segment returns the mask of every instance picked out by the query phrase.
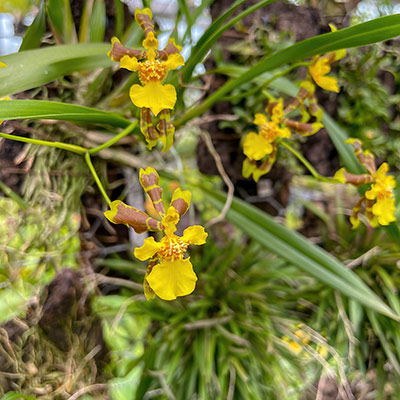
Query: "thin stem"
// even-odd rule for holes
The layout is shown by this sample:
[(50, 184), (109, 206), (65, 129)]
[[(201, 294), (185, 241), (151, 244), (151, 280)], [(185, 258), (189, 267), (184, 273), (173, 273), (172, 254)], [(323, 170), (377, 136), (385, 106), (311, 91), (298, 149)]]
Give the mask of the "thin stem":
[(28, 206), (26, 202), (16, 193), (13, 190), (0, 180), (0, 189), (5, 195), (9, 197), (13, 200), (19, 205), (21, 209), (26, 210), (28, 209)]
[(280, 140), (279, 144), (280, 143), (299, 159), (312, 175), (315, 178), (320, 181), (325, 182), (336, 183), (340, 183), (336, 179), (325, 177), (319, 174), (311, 164), (304, 156), (285, 141), (284, 140)]
[(101, 182), (93, 165), (90, 156), (89, 152), (85, 152), (85, 160), (90, 170), (99, 189), (104, 198), (109, 206), (111, 205), (111, 201), (106, 192)]
[(110, 147), (123, 138), (132, 132), (132, 130), (136, 128), (137, 124), (137, 120), (136, 120), (133, 122), (126, 128), (110, 140), (103, 144), (95, 148), (88, 150), (89, 155), (90, 154), (94, 154), (100, 151)]
[(58, 142), (53, 142), (36, 139), (22, 137), (8, 134), (0, 132), (0, 137), (7, 139), (33, 144), (42, 145), (50, 147), (53, 147), (73, 152), (79, 154), (83, 155), (88, 150), (85, 148), (80, 146)]

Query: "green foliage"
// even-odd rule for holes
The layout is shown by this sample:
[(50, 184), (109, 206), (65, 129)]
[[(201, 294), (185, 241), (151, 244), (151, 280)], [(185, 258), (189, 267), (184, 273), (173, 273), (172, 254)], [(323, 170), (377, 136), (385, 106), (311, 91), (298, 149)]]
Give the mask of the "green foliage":
[[(192, 254), (192, 259), (199, 276), (199, 284), (194, 295), (175, 302), (152, 301), (144, 302), (128, 295), (99, 297), (95, 300), (94, 307), (104, 320), (107, 343), (112, 347), (114, 360), (111, 364), (119, 378), (115, 382), (115, 400), (130, 399), (140, 399), (161, 385), (161, 396), (166, 399), (171, 392), (178, 399), (225, 399), (229, 393), (236, 398), (294, 399), (304, 389), (303, 380), (305, 376), (311, 376), (320, 368), (316, 350), (319, 344), (323, 346), (326, 340), (315, 332), (310, 344), (300, 343), (301, 352), (296, 355), (283, 337), (288, 335), (292, 338), (300, 322), (299, 316), (309, 312), (298, 303), (302, 290), (313, 286), (313, 280), (303, 275), (294, 267), (264, 251), (255, 243), (245, 243), (239, 238), (233, 241), (226, 241), (223, 247), (211, 238), (202, 251)], [(334, 353), (329, 358), (329, 369), (343, 368)], [(116, 316), (125, 310), (121, 319)], [(307, 332), (312, 332), (310, 328), (304, 327)]]

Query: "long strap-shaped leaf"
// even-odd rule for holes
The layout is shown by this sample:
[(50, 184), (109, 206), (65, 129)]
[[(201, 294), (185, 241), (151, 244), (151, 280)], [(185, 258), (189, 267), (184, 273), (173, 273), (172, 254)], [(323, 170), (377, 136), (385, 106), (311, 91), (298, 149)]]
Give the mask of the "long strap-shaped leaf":
[[(369, 289), (355, 273), (348, 269), (330, 254), (310, 242), (298, 233), (289, 229), (273, 220), (270, 216), (253, 206), (246, 203), (240, 199), (234, 198), (226, 218), (239, 227), (242, 231), (279, 256), (340, 292), (356, 300), (365, 306), (396, 320), (400, 319), (374, 292)], [(219, 209), (222, 209), (226, 198), (224, 194), (202, 187), (207, 194), (209, 201)]]
[(344, 48), (363, 46), (392, 38), (400, 35), (400, 14), (380, 18), (338, 31), (325, 34), (299, 42), (270, 56), (263, 59), (239, 77), (230, 80), (205, 100), (202, 104), (186, 113), (183, 117), (176, 121), (175, 126), (180, 126), (184, 124), (188, 121), (202, 114), (229, 92), (245, 83), (250, 81), (263, 73), (274, 69), (289, 63), (316, 55)]
[(106, 124), (117, 127), (125, 128), (132, 122), (116, 114), (92, 108), (71, 104), (38, 100), (5, 100), (0, 102), (0, 120), (31, 119), (51, 119), (100, 124)]
[(263, 0), (246, 9), (226, 24), (222, 26), (222, 23), (245, 1), (241, 0), (235, 2), (232, 7), (219, 17), (208, 29), (202, 36), (199, 41), (193, 49), (191, 55), (188, 60), (182, 71), (182, 81), (187, 83), (190, 79), (194, 69), (198, 63), (202, 62), (207, 53), (224, 32), (245, 17), (258, 9), (271, 3), (276, 0)]
[(50, 82), (59, 77), (67, 75), (77, 71), (82, 71), (111, 66), (113, 63), (106, 53), (110, 50), (110, 45), (105, 43), (93, 43), (91, 44), (83, 44), (52, 46), (45, 48), (23, 51), (2, 57), (0, 57), (0, 61), (6, 64), (7, 68), (0, 68), (0, 97), (10, 95), (34, 88)]

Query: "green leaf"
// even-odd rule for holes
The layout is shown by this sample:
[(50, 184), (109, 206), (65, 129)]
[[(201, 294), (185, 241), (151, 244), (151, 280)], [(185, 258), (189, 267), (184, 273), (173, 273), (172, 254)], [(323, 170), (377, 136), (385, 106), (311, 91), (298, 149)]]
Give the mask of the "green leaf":
[(353, 151), (353, 147), (349, 144), (344, 143), (349, 137), (328, 114), (324, 112), (322, 121), (333, 143), (337, 150), (346, 169), (350, 172), (354, 174), (361, 174), (365, 172), (364, 168), (362, 166), (357, 159)]
[(124, 128), (130, 125), (130, 121), (113, 113), (87, 107), (71, 104), (37, 100), (5, 100), (0, 103), (0, 120), (29, 119), (50, 119), (71, 121), (87, 123), (102, 124), (106, 124), (117, 127)]
[(239, 14), (228, 23), (222, 26), (223, 22), (245, 1), (239, 0), (234, 3), (226, 12), (216, 19), (203, 35), (193, 49), (191, 54), (182, 71), (182, 78), (183, 82), (188, 82), (192, 75), (193, 71), (197, 64), (201, 62), (211, 48), (222, 35), (227, 30), (246, 16), (258, 9), (271, 3), (276, 0), (263, 0), (246, 9)]
[(107, 53), (110, 49), (110, 45), (103, 43), (97, 43), (95, 44), (83, 44), (54, 46), (11, 54), (3, 57), (0, 59), (9, 67), (0, 69), (0, 97), (17, 93), (43, 85), (50, 82), (59, 77), (67, 75), (78, 71), (82, 71), (111, 66), (113, 63), (107, 55)]
[(103, 0), (96, 0), (93, 9), (90, 21), (90, 42), (103, 42), (105, 33), (106, 15), (106, 9), (105, 4)]
[(27, 400), (37, 400), (37, 398), (19, 393), (15, 392), (9, 392), (3, 396), (0, 400), (22, 400), (20, 399)]
[(38, 13), (35, 18), (33, 22), (28, 29), (25, 34), (19, 52), (27, 50), (37, 48), (41, 45), (41, 40), (45, 32), (46, 28), (46, 13), (45, 4), (44, 0), (42, 0), (39, 9)]
[(79, 31), (78, 38), (79, 36), (79, 41), (80, 43), (84, 43), (89, 41), (89, 31), (90, 19), (93, 7), (93, 0), (86, 0), (83, 9), (80, 21)]
[[(240, 199), (234, 198), (226, 218), (236, 225), (246, 234), (257, 241), (272, 252), (336, 290), (352, 298), (372, 310), (376, 311), (399, 321), (400, 319), (354, 272), (348, 269), (335, 258), (324, 250), (313, 244), (296, 232), (289, 229), (273, 220), (270, 216), (253, 206), (246, 203)], [(202, 187), (207, 194), (210, 203), (218, 209), (222, 209), (226, 199), (225, 194)]]
[(53, 32), (55, 38), (58, 43), (72, 43), (76, 41), (76, 34), (72, 14), (70, 3), (68, 0), (48, 0), (47, 8), (48, 20)]
[(224, 96), (240, 86), (253, 80), (263, 73), (278, 68), (283, 65), (290, 63), (316, 55), (325, 53), (339, 49), (362, 46), (389, 39), (400, 35), (400, 14), (380, 18), (334, 32), (328, 33), (299, 42), (263, 59), (247, 71), (238, 77), (230, 80), (212, 94), (202, 103), (188, 112), (175, 123), (175, 126), (181, 126), (190, 120), (204, 113)]

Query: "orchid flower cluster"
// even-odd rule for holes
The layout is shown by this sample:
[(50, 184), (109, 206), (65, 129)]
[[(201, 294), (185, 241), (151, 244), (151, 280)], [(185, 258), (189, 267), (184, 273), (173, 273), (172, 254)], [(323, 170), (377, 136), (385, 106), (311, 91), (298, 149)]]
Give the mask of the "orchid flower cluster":
[[(303, 136), (309, 136), (314, 134), (320, 130), (323, 126), (321, 122), (322, 112), (313, 98), (314, 92), (313, 86), (306, 81), (301, 87), (295, 99), (284, 109), (283, 98), (276, 100), (274, 99), (269, 102), (265, 110), (268, 116), (260, 113), (255, 114), (254, 124), (259, 127), (258, 133), (252, 132), (248, 133), (244, 139), (243, 146), (243, 152), (247, 157), (244, 162), (242, 172), (243, 176), (247, 178), (252, 175), (253, 179), (257, 182), (261, 176), (268, 173), (272, 167), (276, 159), (277, 147), (281, 139), (286, 139), (291, 137), (291, 130)], [(303, 118), (300, 122), (286, 117), (288, 114), (297, 109), (299, 107)], [(315, 118), (314, 122), (310, 123), (311, 116)], [(304, 102), (308, 99), (308, 108)]]
[(129, 206), (119, 200), (113, 201), (110, 206), (110, 210), (106, 211), (105, 215), (110, 222), (117, 224), (124, 224), (133, 228), (138, 233), (161, 231), (164, 235), (159, 243), (152, 237), (145, 238), (143, 246), (135, 249), (134, 254), (141, 261), (150, 260), (144, 280), (144, 292), (147, 299), (153, 299), (156, 295), (165, 300), (173, 300), (180, 296), (191, 294), (195, 288), (197, 278), (189, 258), (183, 258), (189, 245), (200, 245), (204, 244), (208, 235), (202, 226), (197, 225), (191, 226), (184, 230), (182, 238), (175, 234), (179, 220), (187, 211), (190, 205), (191, 194), (188, 190), (183, 191), (178, 187), (174, 192), (169, 206), (165, 212), (165, 205), (162, 199), (162, 189), (159, 185), (159, 176), (155, 169), (150, 167), (140, 170), (139, 180), (145, 192), (149, 195), (154, 207), (160, 218), (154, 218), (144, 212)]
[[(112, 60), (120, 63), (120, 67), (138, 73), (141, 85), (135, 84), (130, 89), (130, 97), (134, 105), (140, 109), (140, 129), (148, 144), (148, 148), (152, 149), (160, 139), (163, 145), (163, 151), (167, 151), (172, 146), (175, 128), (170, 120), (170, 110), (174, 108), (177, 98), (176, 90), (172, 84), (161, 84), (167, 75), (168, 71), (173, 70), (184, 64), (184, 60), (180, 52), (182, 48), (175, 43), (174, 39), (170, 39), (164, 50), (158, 51), (158, 42), (152, 22), (152, 12), (148, 7), (142, 10), (136, 9), (135, 19), (144, 32), (145, 38), (142, 43), (145, 50), (137, 50), (124, 47), (116, 37), (112, 38), (112, 48), (108, 55)], [(153, 124), (151, 112), (155, 118), (159, 115), (159, 122), (155, 128)]]
[[(159, 243), (151, 236), (145, 239), (143, 246), (135, 249), (134, 254), (141, 261), (149, 260), (144, 282), (144, 292), (147, 299), (153, 299), (156, 295), (165, 300), (172, 300), (192, 293), (195, 288), (197, 278), (189, 258), (184, 258), (188, 245), (200, 245), (205, 243), (207, 234), (202, 226), (190, 226), (184, 231), (182, 237), (175, 235), (180, 217), (184, 215), (190, 206), (191, 193), (186, 190), (176, 189), (167, 209), (162, 199), (162, 189), (159, 185), (159, 175), (153, 167), (140, 170), (139, 179), (144, 190), (150, 197), (158, 218), (154, 218), (146, 213), (128, 205), (119, 200), (113, 201), (105, 215), (113, 224), (125, 224), (139, 233), (160, 231), (164, 235)], [(134, 105), (140, 108), (140, 129), (148, 144), (148, 149), (152, 149), (160, 139), (163, 145), (163, 151), (169, 150), (173, 143), (174, 127), (170, 120), (170, 110), (174, 108), (177, 98), (174, 86), (162, 83), (169, 71), (184, 65), (184, 60), (180, 53), (181, 49), (172, 38), (163, 50), (158, 51), (158, 42), (152, 22), (152, 12), (148, 7), (142, 10), (136, 9), (135, 20), (144, 32), (145, 37), (142, 43), (145, 50), (137, 50), (124, 47), (116, 37), (112, 38), (112, 48), (108, 55), (114, 61), (119, 62), (121, 67), (138, 73), (141, 85), (135, 84), (130, 89), (130, 97)], [(159, 116), (159, 123), (155, 128), (151, 119)]]
[[(283, 98), (271, 100), (265, 110), (268, 115), (269, 119), (263, 114), (256, 113), (253, 123), (259, 127), (259, 133), (251, 132), (246, 135), (243, 142), (243, 151), (247, 158), (244, 160), (242, 173), (248, 179), (251, 175), (256, 182), (264, 175), (268, 173), (276, 160), (277, 146), (281, 139), (287, 139), (291, 137), (291, 130), (303, 136), (309, 136), (315, 134), (323, 127), (322, 121), (322, 111), (317, 102), (315, 95), (315, 84), (328, 91), (340, 92), (336, 78), (327, 75), (331, 70), (331, 64), (345, 56), (346, 50), (340, 50), (320, 56), (313, 57), (309, 66), (306, 80), (300, 84), (300, 89), (295, 99), (284, 109)], [(297, 109), (299, 109), (302, 118), (299, 122), (288, 118), (286, 116)], [(308, 122), (314, 116), (314, 122)], [(331, 26), (332, 32), (337, 30)]]
[(354, 174), (350, 173), (343, 168), (339, 169), (333, 177), (341, 183), (350, 184), (357, 187), (366, 184), (371, 184), (370, 188), (363, 194), (354, 207), (350, 220), (354, 229), (358, 227), (360, 223), (359, 214), (365, 205), (365, 216), (373, 227), (379, 225), (387, 225), (396, 220), (395, 215), (395, 200), (393, 190), (396, 186), (396, 182), (393, 176), (387, 174), (389, 170), (389, 165), (384, 161), (377, 170), (374, 156), (370, 152), (362, 150), (362, 144), (360, 140), (356, 139), (350, 139), (345, 142), (350, 143), (354, 146), (354, 152), (360, 163), (366, 168), (367, 174)]

